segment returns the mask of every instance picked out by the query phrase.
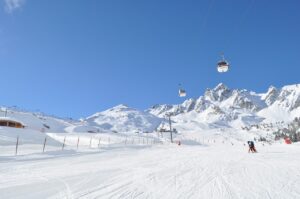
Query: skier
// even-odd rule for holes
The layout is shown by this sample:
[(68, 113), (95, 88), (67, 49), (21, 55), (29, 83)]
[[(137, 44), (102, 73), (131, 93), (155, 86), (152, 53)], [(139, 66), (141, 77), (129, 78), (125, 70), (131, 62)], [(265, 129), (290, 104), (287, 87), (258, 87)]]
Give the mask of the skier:
[(258, 151), (256, 149), (253, 141), (249, 141), (247, 142), (249, 147), (248, 153), (250, 153), (250, 150), (252, 153), (256, 153)]

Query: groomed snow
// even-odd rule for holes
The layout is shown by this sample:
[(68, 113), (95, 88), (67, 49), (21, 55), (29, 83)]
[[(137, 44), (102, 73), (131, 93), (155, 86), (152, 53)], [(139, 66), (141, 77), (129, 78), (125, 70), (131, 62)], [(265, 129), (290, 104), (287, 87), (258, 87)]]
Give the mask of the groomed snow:
[(291, 145), (277, 144), (263, 146), (258, 143), (257, 148), (259, 153), (250, 155), (242, 142), (234, 141), (233, 145), (229, 142), (223, 143), (217, 140), (214, 144), (206, 142), (202, 144), (176, 146), (168, 144), (148, 146), (131, 146), (116, 148), (109, 147), (79, 152), (73, 150), (50, 152), (43, 154), (39, 153), (23, 156), (12, 156), (0, 157), (0, 190), (1, 198), (10, 199), (28, 198), (32, 199), (49, 198), (128, 198), (165, 198), (176, 199), (194, 198), (215, 199), (226, 198), (235, 199), (270, 198), (274, 199), (291, 198), (300, 198), (300, 155), (300, 145), (295, 144)]

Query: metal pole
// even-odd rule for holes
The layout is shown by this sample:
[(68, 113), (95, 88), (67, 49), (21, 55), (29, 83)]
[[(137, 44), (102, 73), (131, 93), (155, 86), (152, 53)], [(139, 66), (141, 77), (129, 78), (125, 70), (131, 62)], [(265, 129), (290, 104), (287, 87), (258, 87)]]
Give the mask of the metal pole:
[(91, 136), (90, 143), (89, 147), (91, 148), (92, 144), (92, 138)]
[(170, 131), (171, 143), (173, 143), (173, 139), (172, 130), (172, 125), (171, 118), (171, 114), (168, 114), (169, 120)]
[(147, 135), (147, 139), (146, 137), (147, 143), (148, 146), (148, 133)]
[(66, 138), (66, 137), (65, 135), (64, 140), (62, 147), (62, 150), (64, 150)]
[(17, 138), (16, 146), (15, 155), (17, 156), (18, 151), (19, 139), (19, 135)]
[(78, 137), (77, 146), (77, 151), (79, 146), (80, 137)]
[(43, 148), (43, 153), (44, 153), (47, 140), (47, 138), (46, 136), (44, 141)]

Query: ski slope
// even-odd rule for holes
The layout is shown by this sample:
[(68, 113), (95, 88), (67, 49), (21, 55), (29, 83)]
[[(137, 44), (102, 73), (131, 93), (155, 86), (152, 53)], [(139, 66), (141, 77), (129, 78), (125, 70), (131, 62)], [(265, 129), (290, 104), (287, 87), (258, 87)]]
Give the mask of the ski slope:
[[(157, 105), (146, 111), (142, 111), (122, 105), (95, 114), (79, 121), (54, 117), (39, 113), (34, 113), (8, 108), (0, 108), (3, 119), (10, 119), (22, 122), (25, 126), (24, 130), (0, 126), (0, 198), (10, 199), (71, 198), (118, 198), (184, 199), (243, 198), (279, 198), (300, 198), (300, 144), (287, 145), (274, 141), (273, 132), (286, 127), (300, 112), (300, 89), (297, 85), (284, 87), (280, 89), (270, 88), (266, 94), (258, 94), (244, 90), (231, 90), (221, 83), (214, 89), (207, 90), (204, 96), (195, 100), (191, 99), (186, 101), (181, 105)], [(170, 144), (170, 133), (157, 131), (154, 129), (168, 129), (168, 123), (164, 116), (167, 112), (172, 112), (172, 127), (177, 129), (178, 133), (173, 135), (175, 142), (181, 141), (182, 145)], [(249, 154), (245, 145), (246, 140), (256, 140), (262, 136), (273, 145), (257, 143), (258, 154)], [(19, 143), (17, 155), (15, 157), (15, 148), (17, 139)]]
[(149, 198), (168, 198), (172, 199), (199, 198), (215, 199), (224, 198), (232, 199), (239, 198), (270, 198), (274, 199), (291, 198), (300, 198), (300, 155), (300, 144), (287, 145), (278, 143), (273, 145), (257, 146), (259, 153), (250, 155), (242, 142), (236, 141), (233, 146), (230, 142), (223, 143), (218, 141), (215, 143), (205, 143), (194, 145), (176, 145), (167, 144), (151, 146), (131, 146), (116, 148), (105, 148), (80, 152), (69, 150), (62, 152), (54, 152), (43, 154), (38, 153), (29, 155), (0, 157), (0, 190), (1, 198), (12, 199), (31, 198), (114, 198), (138, 198), (142, 199)]

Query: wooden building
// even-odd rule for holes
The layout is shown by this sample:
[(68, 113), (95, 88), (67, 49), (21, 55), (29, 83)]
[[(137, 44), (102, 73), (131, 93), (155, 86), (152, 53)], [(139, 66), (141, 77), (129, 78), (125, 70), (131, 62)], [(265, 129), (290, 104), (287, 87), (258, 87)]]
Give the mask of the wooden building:
[(14, 120), (10, 118), (0, 118), (0, 126), (10, 127), (17, 128), (24, 128), (25, 126), (20, 122)]

